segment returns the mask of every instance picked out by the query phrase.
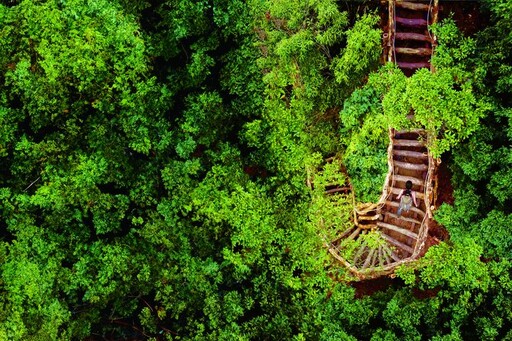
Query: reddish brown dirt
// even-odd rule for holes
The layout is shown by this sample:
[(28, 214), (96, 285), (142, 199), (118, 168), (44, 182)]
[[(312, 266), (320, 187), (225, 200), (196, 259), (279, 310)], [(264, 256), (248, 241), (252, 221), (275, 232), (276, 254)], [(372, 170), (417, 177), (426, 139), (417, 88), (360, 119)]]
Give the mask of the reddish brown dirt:
[(431, 298), (436, 296), (440, 290), (440, 288), (436, 288), (432, 289), (421, 290), (417, 288), (413, 288), (412, 291), (413, 296), (416, 298), (420, 299), (424, 299)]
[(451, 181), (452, 173), (448, 167), (446, 162), (442, 162), (438, 168), (438, 188), (437, 199), (435, 205), (438, 208), (442, 203), (446, 203), (450, 205), (454, 203), (453, 191), (453, 187)]
[(244, 166), (243, 170), (244, 172), (245, 173), (252, 177), (256, 177), (265, 178), (268, 176), (266, 169), (263, 168), (258, 166)]
[(434, 238), (437, 242), (434, 243), (437, 244), (441, 241), (445, 241), (449, 239), (449, 234), (445, 227), (439, 224), (434, 220), (430, 220), (429, 225), (429, 237), (430, 237)]
[(423, 257), (431, 246), (438, 245), (440, 242), (440, 240), (435, 237), (431, 236), (429, 230), (429, 234), (427, 237), (426, 242), (425, 240), (425, 245), (419, 256), (419, 257)]
[[(442, 162), (438, 169), (438, 188), (437, 199), (435, 203), (435, 207), (438, 208), (442, 203), (446, 203), (452, 205), (454, 201), (453, 194), (453, 188), (451, 182), (451, 172), (445, 162)], [(446, 228), (438, 223), (433, 219), (429, 219), (429, 230), (425, 246), (420, 256), (421, 257), (425, 255), (425, 254), (431, 246), (439, 244), (441, 241), (445, 241), (449, 239), (449, 233)]]
[(482, 13), (480, 10), (481, 4), (477, 1), (441, 1), (440, 4), (439, 20), (441, 21), (452, 16), (455, 21), (458, 28), (466, 35), (471, 35), (482, 29), (488, 24), (489, 20), (488, 16)]
[(438, 224), (435, 220), (431, 219), (429, 222), (429, 230), (425, 244), (419, 256), (423, 257), (431, 246), (438, 245), (442, 241), (449, 239), (449, 235), (447, 230), (442, 226)]
[[(453, 205), (454, 201), (453, 192), (453, 187), (451, 182), (452, 174), (446, 162), (442, 162), (438, 168), (437, 173), (438, 178), (437, 197), (435, 203), (436, 209), (444, 203), (449, 205)], [(449, 234), (446, 228), (437, 223), (434, 219), (430, 221), (429, 235), (441, 241), (449, 239)]]
[(389, 277), (380, 277), (375, 279), (356, 282), (352, 282), (351, 285), (355, 290), (355, 298), (359, 299), (365, 296), (371, 295), (379, 291), (383, 291), (387, 289), (392, 285), (397, 283), (397, 280), (393, 279)]

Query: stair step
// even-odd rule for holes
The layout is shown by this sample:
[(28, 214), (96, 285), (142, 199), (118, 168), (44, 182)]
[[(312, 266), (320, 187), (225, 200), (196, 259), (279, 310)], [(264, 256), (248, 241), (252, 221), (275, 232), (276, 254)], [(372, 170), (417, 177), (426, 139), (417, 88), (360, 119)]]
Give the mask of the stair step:
[(415, 233), (398, 226), (382, 222), (377, 222), (377, 225), (380, 227), (388, 229), (399, 233), (408, 237), (410, 237), (416, 239), (418, 238), (418, 235)]
[(397, 254), (393, 252), (391, 255), (391, 256), (393, 259), (394, 260), (397, 262), (401, 260), (401, 259)]
[(373, 267), (373, 261), (375, 258), (376, 249), (371, 249), (362, 267), (362, 269), (368, 268), (367, 267), (371, 264)]
[(361, 231), (361, 228), (359, 227), (346, 239), (350, 240), (354, 239), (358, 236)]
[[(410, 212), (413, 212), (418, 214), (422, 216), (425, 216), (425, 212), (424, 212), (420, 209), (413, 206), (415, 205), (412, 205), (410, 209)], [(391, 206), (398, 209), (399, 205), (399, 202), (393, 201), (386, 201), (386, 204), (389, 206)]]
[(399, 156), (410, 157), (420, 159), (426, 159), (428, 158), (428, 154), (425, 152), (418, 152), (406, 150), (400, 150), (394, 149), (393, 151), (393, 155)]
[(344, 193), (350, 192), (350, 188), (348, 187), (337, 187), (332, 189), (327, 190), (326, 189), (324, 193), (327, 195), (328, 194), (332, 194), (340, 192), (346, 192)]
[(430, 69), (430, 63), (426, 62), (397, 62), (399, 68), (404, 69), (418, 69), (425, 68)]
[(398, 139), (393, 139), (393, 146), (410, 147), (423, 147), (425, 146), (425, 142), (420, 140), (416, 140)]
[(400, 168), (409, 170), (426, 171), (428, 168), (428, 166), (424, 164), (408, 163), (409, 162), (394, 161), (394, 165)]
[[(398, 195), (399, 195), (402, 190), (401, 188), (392, 187), (390, 191), (393, 194), (397, 196)], [(415, 195), (418, 201), (419, 200), (424, 200), (424, 194), (423, 192), (419, 192), (415, 191)]]
[(365, 215), (358, 216), (358, 221), (364, 220), (367, 221), (371, 221), (378, 220), (382, 217), (381, 216), (380, 214), (376, 214), (371, 216)]
[(339, 236), (334, 240), (332, 242), (333, 244), (343, 239), (351, 233), (357, 227), (353, 226), (346, 230)]
[(413, 129), (409, 129), (399, 130), (394, 130), (395, 135), (396, 137), (396, 134), (416, 133), (416, 134), (420, 135), (424, 133), (425, 133), (425, 129), (417, 128)]
[(417, 48), (399, 47), (395, 47), (395, 52), (399, 54), (415, 55), (424, 56), (430, 56), (432, 53), (432, 49), (428, 48)]
[(398, 7), (406, 9), (415, 10), (428, 11), (429, 9), (429, 5), (424, 3), (411, 2), (407, 1), (403, 1), (397, 0), (395, 4)]
[(381, 234), (383, 237), (385, 239), (390, 243), (396, 246), (412, 255), (414, 251), (413, 248), (390, 237), (385, 234)]
[(429, 35), (422, 34), (418, 33), (408, 32), (400, 32), (395, 34), (395, 39), (400, 40), (408, 40), (421, 41), (432, 42), (432, 40)]
[(402, 216), (399, 217), (399, 216), (393, 213), (389, 212), (388, 211), (387, 215), (392, 218), (399, 219), (400, 219), (407, 222), (416, 224), (420, 225), (421, 223), (422, 222), (415, 219)]
[(371, 222), (367, 221), (360, 221), (362, 222), (358, 222), (358, 227), (361, 227), (362, 230), (365, 231), (371, 230), (376, 228), (377, 226), (377, 225)]
[(404, 182), (410, 181), (414, 184), (420, 186), (424, 185), (424, 184), (423, 180), (414, 177), (402, 175), (395, 175), (397, 174), (393, 175), (393, 180), (394, 178), (395, 182)]
[[(379, 266), (384, 266), (386, 262), (390, 263), (390, 261), (389, 256), (385, 256), (382, 249), (382, 246), (380, 246), (378, 250), (378, 256)], [(385, 258), (387, 259), (384, 259)]]
[(384, 248), (385, 254), (386, 254), (390, 255), (392, 259), (396, 262), (397, 262), (401, 260), (399, 256), (394, 252), (392, 251), (390, 247), (387, 244), (382, 246), (383, 250)]
[(366, 241), (358, 250), (353, 259), (353, 264), (355, 265), (360, 258), (364, 253), (367, 248), (366, 245)]
[(425, 136), (425, 129), (417, 128), (413, 129), (394, 130), (394, 135), (393, 135), (396, 139), (400, 139), (400, 135), (407, 134), (415, 134), (419, 136)]
[(406, 18), (400, 17), (397, 16), (395, 19), (397, 23), (401, 24), (405, 26), (412, 27), (423, 27), (427, 26), (427, 20), (423, 19)]

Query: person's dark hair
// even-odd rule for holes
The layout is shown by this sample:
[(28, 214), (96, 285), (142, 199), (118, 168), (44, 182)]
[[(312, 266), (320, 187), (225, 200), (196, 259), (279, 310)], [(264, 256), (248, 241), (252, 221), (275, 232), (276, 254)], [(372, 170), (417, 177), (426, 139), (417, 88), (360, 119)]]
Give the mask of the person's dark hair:
[(412, 187), (412, 183), (409, 179), (406, 183), (406, 188), (410, 190)]

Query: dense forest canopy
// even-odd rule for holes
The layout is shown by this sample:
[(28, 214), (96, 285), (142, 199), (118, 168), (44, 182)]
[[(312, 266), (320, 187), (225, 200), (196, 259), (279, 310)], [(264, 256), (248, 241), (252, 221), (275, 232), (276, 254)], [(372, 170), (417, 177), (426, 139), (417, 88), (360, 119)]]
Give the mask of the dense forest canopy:
[[(378, 1), (320, 0), (2, 0), (0, 6), (0, 340), (138, 339), (285, 340), (413, 340), (512, 339), (512, 101), (512, 0), (481, 0), (479, 10), (486, 24), (470, 36), (461, 32), (452, 18), (432, 28), (440, 43), (432, 61), (436, 74), (421, 70), (408, 78), (393, 65), (381, 65), (381, 33)], [(399, 270), (388, 288), (362, 298), (346, 280), (346, 270), (329, 257), (322, 240), (350, 221), (352, 200), (342, 196), (334, 202), (327, 200), (319, 189), (331, 181), (351, 181), (358, 203), (377, 200), (386, 171), (387, 128), (411, 128), (406, 116), (413, 109), (418, 122), (436, 138), (430, 149), (448, 165), (452, 179), (454, 201), (440, 206), (435, 217), (449, 231), (450, 239), (430, 248), (423, 259)], [(340, 165), (323, 165), (323, 159), (335, 155)], [(315, 190), (307, 187), (307, 178), (315, 178)]]

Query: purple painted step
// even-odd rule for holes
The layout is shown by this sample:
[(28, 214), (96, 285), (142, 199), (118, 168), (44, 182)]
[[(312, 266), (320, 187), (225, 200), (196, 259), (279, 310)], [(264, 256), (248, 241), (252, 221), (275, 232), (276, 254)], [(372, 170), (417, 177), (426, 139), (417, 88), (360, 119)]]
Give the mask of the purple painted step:
[(406, 32), (408, 33), (402, 32), (400, 32), (395, 34), (395, 39), (400, 40), (405, 40), (424, 41), (431, 42), (432, 40), (428, 35), (416, 33), (412, 33)]
[(414, 19), (408, 18), (396, 17), (396, 22), (405, 26), (412, 27), (423, 27), (427, 26), (427, 20), (423, 19)]
[(404, 69), (411, 69), (430, 68), (430, 63), (426, 62), (415, 62), (417, 63), (409, 62), (397, 62), (399, 68)]

